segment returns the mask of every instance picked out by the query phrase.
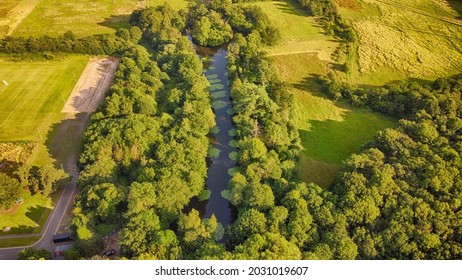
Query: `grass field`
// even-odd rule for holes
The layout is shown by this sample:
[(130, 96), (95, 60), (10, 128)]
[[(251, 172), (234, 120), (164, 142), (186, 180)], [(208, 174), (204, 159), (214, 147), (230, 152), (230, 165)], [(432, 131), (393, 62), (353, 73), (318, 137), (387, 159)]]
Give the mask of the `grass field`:
[[(29, 141), (35, 141), (42, 142), (47, 133), (51, 123), (58, 121), (62, 116), (60, 112), (65, 102), (88, 61), (88, 57), (82, 56), (72, 56), (62, 61), (32, 62), (16, 62), (0, 61), (0, 142)], [(3, 80), (7, 81), (8, 85), (3, 84)]]
[(280, 55), (296, 53), (317, 52), (321, 59), (330, 60), (332, 54), (337, 47), (337, 42), (332, 38), (325, 35), (321, 26), (316, 22), (316, 18), (308, 16), (307, 12), (297, 6), (292, 0), (286, 1), (275, 1), (255, 2), (250, 4), (260, 6), (273, 22), (279, 29), (282, 37), (282, 41), (278, 46), (268, 49), (270, 55)]
[(41, 238), (39, 237), (27, 237), (25, 238), (16, 238), (0, 240), (0, 248), (18, 247), (22, 246), (26, 246), (31, 245), (38, 241)]
[(362, 145), (371, 140), (377, 131), (394, 125), (393, 121), (379, 114), (367, 111), (352, 109), (332, 101), (321, 94), (320, 86), (316, 83), (316, 77), (326, 75), (329, 68), (329, 63), (318, 58), (316, 53), (305, 53), (273, 57), (282, 79), (292, 85), (296, 101), (296, 125), (299, 129), (302, 142), (303, 150), (299, 164), (299, 174), (301, 179), (307, 182), (313, 182), (324, 187), (330, 185), (341, 163), (351, 154), (359, 151)]
[(184, 0), (167, 1), (161, 0), (96, 0), (69, 0), (65, 1), (43, 0), (15, 31), (13, 36), (23, 36), (58, 35), (70, 30), (79, 36), (85, 36), (95, 34), (114, 32), (117, 28), (129, 26), (128, 22), (129, 16), (133, 10), (149, 5), (153, 6), (167, 2), (175, 9), (187, 7), (188, 1)]
[(430, 79), (462, 72), (462, 20), (459, 20), (460, 5), (457, 1), (429, 0), (367, 0), (361, 1), (347, 0), (354, 1), (358, 4), (355, 8), (341, 7), (340, 10), (342, 17), (352, 24), (359, 38), (357, 53), (351, 56), (351, 66), (350, 82), (360, 84), (381, 85), (390, 81), (409, 78)]

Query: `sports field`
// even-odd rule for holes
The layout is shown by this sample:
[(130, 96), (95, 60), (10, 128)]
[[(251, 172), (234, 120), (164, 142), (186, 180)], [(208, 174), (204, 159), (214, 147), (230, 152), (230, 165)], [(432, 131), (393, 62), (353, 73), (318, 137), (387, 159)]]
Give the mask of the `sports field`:
[(320, 87), (316, 81), (316, 76), (325, 76), (329, 68), (329, 63), (318, 58), (316, 53), (304, 53), (302, 54), (282, 55), (273, 57), (282, 79), (293, 86), (292, 90), (296, 99), (296, 125), (299, 129), (302, 142), (303, 150), (299, 164), (299, 174), (302, 180), (315, 183), (326, 187), (332, 182), (342, 161), (352, 154), (359, 151), (362, 145), (371, 140), (377, 131), (393, 126), (394, 122), (388, 118), (376, 113), (350, 108), (334, 102), (322, 95)]
[(13, 34), (15, 36), (33, 36), (48, 35), (50, 36), (62, 34), (67, 31), (71, 31), (80, 36), (84, 36), (103, 33), (113, 33), (117, 28), (129, 26), (128, 20), (130, 15), (133, 10), (149, 5), (153, 6), (167, 2), (175, 9), (187, 7), (188, 1), (182, 0), (169, 1), (159, 0), (69, 0), (65, 1), (47, 0), (41, 0), (35, 9), (30, 14), (16, 29)]
[(0, 61), (0, 142), (31, 141), (43, 142), (52, 123), (59, 121), (62, 115), (60, 112), (70, 93), (88, 61), (88, 57), (84, 56), (72, 56), (62, 61), (32, 62), (14, 62)]
[(325, 35), (323, 29), (316, 21), (316, 17), (309, 17), (307, 12), (300, 8), (292, 0), (282, 1), (276, 1), (254, 2), (249, 4), (260, 6), (273, 22), (279, 29), (281, 33), (282, 41), (278, 46), (268, 49), (270, 55), (280, 55), (296, 53), (316, 52), (323, 60), (331, 60), (331, 54), (334, 52), (338, 45), (333, 38)]

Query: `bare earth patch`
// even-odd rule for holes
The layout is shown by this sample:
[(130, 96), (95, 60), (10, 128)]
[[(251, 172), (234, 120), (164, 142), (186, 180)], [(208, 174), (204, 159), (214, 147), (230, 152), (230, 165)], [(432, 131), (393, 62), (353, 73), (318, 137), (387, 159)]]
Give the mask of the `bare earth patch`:
[(86, 112), (87, 113), (93, 112), (104, 98), (104, 94), (110, 85), (118, 64), (116, 59), (107, 58), (103, 59), (97, 58), (92, 58), (87, 65), (64, 106), (62, 110), (63, 113), (71, 113), (73, 114)]

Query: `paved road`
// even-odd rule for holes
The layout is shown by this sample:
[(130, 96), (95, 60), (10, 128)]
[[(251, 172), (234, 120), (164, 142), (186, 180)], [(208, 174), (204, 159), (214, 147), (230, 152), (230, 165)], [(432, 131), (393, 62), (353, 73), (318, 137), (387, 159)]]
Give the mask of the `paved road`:
[[(50, 214), (42, 232), (43, 234), (40, 240), (34, 244), (29, 246), (10, 248), (6, 248), (0, 249), (0, 260), (13, 260), (17, 259), (18, 252), (24, 248), (33, 247), (38, 249), (43, 248), (51, 252), (54, 252), (55, 246), (52, 241), (53, 236), (57, 231), (59, 227), (66, 210), (72, 203), (75, 195), (78, 172), (76, 171), (71, 171), (71, 175), (73, 177), (66, 187), (63, 189), (61, 194), (54, 208)], [(42, 234), (23, 234), (25, 235), (5, 236), (0, 237), (3, 239), (15, 237), (20, 237), (39, 236)]]

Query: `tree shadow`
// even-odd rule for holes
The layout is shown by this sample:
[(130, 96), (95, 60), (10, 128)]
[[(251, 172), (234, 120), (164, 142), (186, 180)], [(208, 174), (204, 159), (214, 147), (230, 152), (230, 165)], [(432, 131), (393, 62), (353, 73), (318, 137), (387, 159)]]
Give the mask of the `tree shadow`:
[(449, 5), (449, 6), (457, 12), (458, 12), (459, 16), (456, 18), (461, 19), (462, 19), (462, 1), (458, 0), (448, 0), (446, 1)]
[(50, 157), (55, 160), (54, 163), (55, 168), (63, 168), (67, 173), (76, 172), (78, 157), (80, 155), (82, 148), (82, 141), (86, 126), (89, 119), (90, 113), (77, 113), (74, 118), (65, 119), (58, 123), (53, 124), (50, 128), (45, 143)]
[(22, 164), (14, 161), (6, 160), (6, 159), (0, 161), (0, 173), (4, 173), (10, 176), (14, 176), (14, 174)]
[[(288, 14), (297, 15), (302, 15), (298, 12), (297, 11), (299, 7), (291, 0), (287, 1), (277, 1), (279, 2), (275, 4), (276, 7), (284, 13)], [(302, 10), (299, 11), (305, 13), (305, 15), (308, 15), (308, 13)], [(289, 7), (292, 6), (294, 7)]]
[(327, 97), (323, 92), (323, 87), (321, 82), (321, 78), (322, 76), (318, 74), (310, 74), (310, 75), (302, 79), (300, 82), (296, 83), (292, 83), (292, 86), (297, 89), (304, 91), (310, 92), (312, 95), (320, 97)]
[(122, 28), (127, 28), (131, 26), (129, 22), (130, 16), (131, 15), (112, 15), (99, 22), (98, 21), (98, 25), (102, 26), (116, 30)]
[[(42, 227), (40, 225), (37, 227), (28, 226), (24, 225), (20, 225), (20, 226), (13, 227), (7, 232), (1, 232), (0, 236), (5, 236), (19, 234), (23, 234), (40, 233)], [(36, 205), (36, 206), (28, 208), (26, 214), (25, 214), (27, 218), (38, 224), (43, 214), (46, 209), (45, 207), (38, 205)]]

